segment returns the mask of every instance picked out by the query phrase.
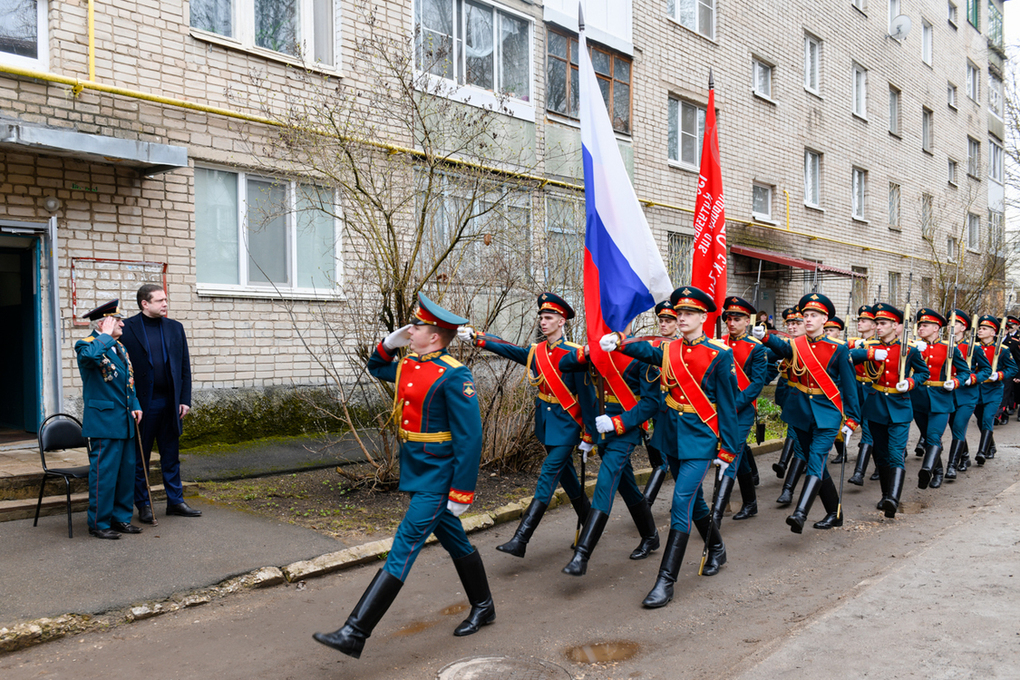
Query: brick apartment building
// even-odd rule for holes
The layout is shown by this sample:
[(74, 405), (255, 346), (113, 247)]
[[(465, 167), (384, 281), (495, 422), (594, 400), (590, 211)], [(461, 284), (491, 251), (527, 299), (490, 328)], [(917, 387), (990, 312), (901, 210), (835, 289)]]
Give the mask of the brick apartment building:
[[(444, 73), (469, 107), (493, 102), (492, 90), (510, 92), (503, 117), (534, 155), (538, 175), (557, 181), (533, 194), (518, 215), (540, 263), (561, 239), (583, 233), (581, 176), (576, 97), (577, 6), (573, 0), (380, 0), (368, 6), (346, 0), (193, 0), (189, 3), (102, 3), (89, 0), (0, 0), (0, 304), (12, 330), (4, 334), (0, 426), (33, 432), (46, 413), (75, 409), (81, 391), (72, 346), (86, 332), (80, 315), (99, 301), (120, 294), (124, 308), (134, 310), (133, 292), (142, 281), (165, 281), (172, 313), (188, 330), (196, 391), (323, 384), (323, 373), (295, 333), (325, 307), (345, 304), (344, 221), (320, 214), (297, 229), (309, 184), (279, 180), (252, 151), (266, 130), (256, 88), (299, 99), (311, 75), (372, 89), (350, 46), (372, 31), (444, 41), (455, 48)], [(750, 296), (760, 268), (763, 308), (776, 313), (816, 286), (842, 306), (882, 296), (902, 305), (910, 272), (922, 302), (938, 284), (931, 262), (979, 256), (1002, 241), (1003, 42), (1001, 0), (795, 0), (785, 3), (706, 0), (586, 0), (586, 35), (636, 191), (676, 283), (688, 277), (691, 225), (710, 68), (714, 72), (730, 251), (730, 292)], [(248, 214), (260, 200), (292, 207), (267, 230), (247, 233)], [(310, 333), (312, 353), (326, 345), (326, 333)], [(412, 148), (414, 139), (394, 137), (392, 144)]]

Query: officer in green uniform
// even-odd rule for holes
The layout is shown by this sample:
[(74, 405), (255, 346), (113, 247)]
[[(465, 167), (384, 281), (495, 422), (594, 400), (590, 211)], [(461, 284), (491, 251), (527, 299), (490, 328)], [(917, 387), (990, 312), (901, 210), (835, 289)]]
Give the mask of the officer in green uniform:
[[(389, 334), (376, 348), (368, 363), (370, 373), (378, 379), (396, 384), (394, 409), (403, 443), (400, 450), (400, 490), (410, 493), (409, 506), (397, 530), (388, 557), (342, 628), (330, 633), (314, 633), (314, 640), (359, 659), (367, 638), (396, 597), (427, 538), (433, 533), (451, 556), (471, 606), (469, 616), (453, 631), (455, 636), (471, 635), (495, 620), (495, 611), (481, 557), (468, 540), (459, 517), (473, 502), (482, 446), (482, 425), (474, 381), (469, 369), (446, 352), (447, 346), (467, 320), (452, 314), (421, 294), (414, 322)], [(401, 360), (396, 350), (409, 346), (411, 352)]]
[(954, 408), (949, 421), (952, 434), (952, 440), (944, 477), (946, 482), (954, 482), (958, 472), (966, 469), (965, 457), (967, 448), (966, 436), (970, 419), (976, 408), (980, 394), (980, 385), (991, 375), (991, 367), (986, 355), (978, 345), (966, 339), (967, 331), (972, 328), (971, 316), (962, 310), (955, 309), (956, 322), (954, 331), (956, 346), (968, 364), (968, 368), (974, 378), (970, 384), (963, 384), (953, 391)]
[(980, 344), (979, 351), (984, 354), (990, 365), (990, 376), (979, 385), (979, 396), (977, 406), (974, 413), (981, 432), (980, 441), (974, 460), (981, 467), (987, 459), (992, 457), (994, 419), (1002, 402), (1004, 390), (1003, 381), (1010, 381), (1017, 373), (1017, 366), (1008, 347), (1004, 344), (1000, 347), (997, 342), (997, 337), (1000, 331), (1000, 322), (998, 318), (990, 315), (981, 316), (978, 324), (977, 335)]
[(94, 326), (93, 333), (75, 344), (78, 365), (83, 384), (83, 436), (90, 438), (89, 457), (89, 502), (87, 518), (90, 535), (104, 539), (119, 539), (120, 534), (140, 534), (142, 529), (132, 524), (135, 464), (135, 428), (142, 418), (142, 410), (136, 395), (131, 364), (125, 349), (118, 340), (124, 326), (119, 300), (115, 299), (85, 314)]

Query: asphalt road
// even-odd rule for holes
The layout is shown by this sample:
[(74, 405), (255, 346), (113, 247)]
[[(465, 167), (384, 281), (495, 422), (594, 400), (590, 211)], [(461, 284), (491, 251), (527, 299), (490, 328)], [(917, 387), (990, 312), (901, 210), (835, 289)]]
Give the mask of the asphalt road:
[[(7, 678), (211, 677), (224, 678), (345, 678), (394, 680), (432, 678), (451, 661), (478, 656), (536, 657), (559, 665), (576, 679), (745, 677), (1017, 677), (1015, 606), (1020, 592), (1014, 573), (1020, 540), (1016, 516), (1020, 509), (1020, 426), (1012, 423), (997, 430), (998, 458), (936, 491), (916, 489), (917, 458), (910, 456), (902, 514), (888, 521), (874, 507), (879, 495), (877, 481), (846, 489), (844, 529), (791, 534), (783, 520), (789, 512), (773, 506), (781, 484), (769, 470), (775, 453), (761, 459), (760, 516), (744, 522), (722, 522), (730, 560), (717, 577), (696, 575), (700, 551), (691, 542), (672, 604), (660, 610), (642, 610), (640, 602), (654, 581), (660, 554), (639, 563), (626, 559), (638, 536), (620, 501), (583, 579), (559, 573), (569, 558), (575, 518), (568, 508), (549, 512), (522, 561), (494, 551), (515, 529), (511, 523), (471, 536), (485, 560), (497, 607), (497, 622), (471, 637), (452, 637), (466, 602), (450, 560), (438, 545), (425, 548), (401, 593), (369, 641), (359, 661), (314, 643), (310, 634), (340, 626), (378, 567), (372, 565), (297, 584), (241, 593), (203, 606), (18, 652), (0, 658), (0, 676)], [(633, 657), (610, 663), (582, 664), (568, 658), (568, 649), (596, 643), (632, 643)], [(666, 530), (666, 502), (655, 505), (661, 531)], [(824, 514), (817, 502), (810, 519)]]

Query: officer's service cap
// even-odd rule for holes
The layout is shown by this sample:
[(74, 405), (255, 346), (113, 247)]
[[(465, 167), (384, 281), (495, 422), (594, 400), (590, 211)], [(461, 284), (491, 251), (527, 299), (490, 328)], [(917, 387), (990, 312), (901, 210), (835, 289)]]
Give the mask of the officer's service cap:
[(845, 329), (845, 324), (843, 320), (838, 317), (834, 316), (826, 321), (824, 325), (825, 329), (833, 328), (837, 329), (841, 331)]
[(712, 298), (706, 293), (697, 287), (691, 286), (684, 286), (674, 290), (670, 298), (670, 302), (675, 311), (679, 311), (683, 310), (709, 313), (717, 311), (717, 306)]
[(990, 315), (982, 315), (979, 320), (978, 327), (985, 326), (993, 328), (996, 333), (998, 333), (1000, 326), (1000, 322), (998, 318), (994, 316)]
[(876, 320), (886, 319), (898, 323), (903, 323), (903, 312), (892, 305), (887, 303), (877, 303), (873, 308)]
[(1020, 318), (1012, 315), (1006, 315), (1006, 324), (1020, 325)]
[(966, 312), (960, 309), (955, 310), (956, 319), (960, 321), (964, 324), (966, 330), (971, 329), (971, 319), (970, 315)]
[(575, 315), (574, 311), (568, 303), (559, 296), (550, 292), (543, 292), (538, 297), (538, 309), (539, 313), (546, 312), (551, 312), (562, 315), (566, 320), (573, 319)]
[(782, 313), (783, 320), (788, 322), (794, 320), (803, 320), (803, 317), (800, 311), (797, 307), (792, 307), (785, 309)]
[(666, 317), (676, 319), (677, 315), (675, 310), (668, 299), (657, 304), (654, 309), (656, 317)]
[(728, 315), (744, 315), (749, 317), (755, 314), (756, 311), (751, 303), (740, 297), (736, 296), (730, 296), (725, 299), (722, 315), (725, 319)]
[(872, 307), (868, 305), (863, 305), (858, 308), (857, 316), (858, 320), (874, 320), (874, 313)]
[(83, 317), (91, 321), (96, 321), (105, 317), (123, 318), (123, 314), (119, 304), (119, 299), (114, 299), (105, 303), (86, 313)]
[(431, 325), (452, 330), (456, 330), (458, 326), (468, 324), (468, 319), (455, 315), (427, 298), (422, 292), (418, 294), (419, 305), (415, 313), (414, 325)]
[(917, 313), (915, 318), (917, 323), (932, 323), (936, 324), (940, 327), (947, 325), (947, 321), (945, 317), (936, 311), (930, 308), (921, 308)]
[(820, 293), (810, 293), (803, 296), (798, 303), (798, 307), (802, 314), (810, 310), (816, 311), (824, 314), (830, 318), (835, 317), (835, 307), (828, 297)]

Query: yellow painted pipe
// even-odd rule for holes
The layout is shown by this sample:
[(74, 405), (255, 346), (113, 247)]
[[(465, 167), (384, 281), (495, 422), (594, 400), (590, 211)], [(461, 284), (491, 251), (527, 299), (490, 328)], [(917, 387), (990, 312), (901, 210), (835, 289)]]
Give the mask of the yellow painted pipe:
[(95, 81), (95, 50), (94, 37), (95, 33), (94, 28), (94, 0), (88, 0), (87, 9), (87, 27), (88, 49), (88, 77), (89, 81)]

